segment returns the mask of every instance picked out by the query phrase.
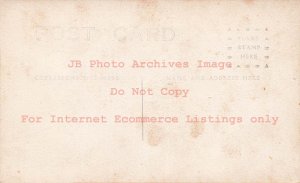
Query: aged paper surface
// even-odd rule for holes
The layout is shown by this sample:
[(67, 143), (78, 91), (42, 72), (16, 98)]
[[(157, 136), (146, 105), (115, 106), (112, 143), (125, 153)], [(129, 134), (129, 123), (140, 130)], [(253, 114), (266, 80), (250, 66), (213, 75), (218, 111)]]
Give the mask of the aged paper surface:
[(1, 0), (0, 5), (1, 41), (1, 96), (0, 183), (70, 183), (125, 182), (300, 182), (300, 125), (299, 116), (300, 100), (299, 96), (300, 28), (300, 1), (295, 0), (241, 1), (236, 0), (166, 1), (73, 1)]

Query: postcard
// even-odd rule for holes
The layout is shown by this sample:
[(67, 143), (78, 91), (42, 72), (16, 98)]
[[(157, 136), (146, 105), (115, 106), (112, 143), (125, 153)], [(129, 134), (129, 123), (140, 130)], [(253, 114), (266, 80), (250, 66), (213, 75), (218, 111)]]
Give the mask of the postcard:
[(296, 0), (134, 0), (123, 1), (68, 0), (0, 0), (0, 53), (1, 67), (0, 179), (1, 183), (151, 183), (270, 182), (300, 182), (300, 1)]

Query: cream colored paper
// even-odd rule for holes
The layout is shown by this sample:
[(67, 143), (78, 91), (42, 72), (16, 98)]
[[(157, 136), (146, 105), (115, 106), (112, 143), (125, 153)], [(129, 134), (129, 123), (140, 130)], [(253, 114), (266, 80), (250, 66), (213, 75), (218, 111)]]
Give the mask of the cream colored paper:
[(300, 182), (299, 68), (300, 48), (300, 1), (292, 0), (196, 1), (70, 1), (1, 0), (0, 5), (1, 41), (1, 134), (0, 145), (1, 183), (61, 183), (140, 182)]

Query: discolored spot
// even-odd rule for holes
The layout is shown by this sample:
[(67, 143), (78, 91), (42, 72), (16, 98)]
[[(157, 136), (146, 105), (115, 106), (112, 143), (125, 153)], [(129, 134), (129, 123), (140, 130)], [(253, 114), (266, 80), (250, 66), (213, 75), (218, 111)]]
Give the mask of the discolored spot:
[(141, 0), (143, 1), (138, 1), (138, 10), (137, 15), (138, 13), (141, 22), (153, 22), (157, 21), (155, 16), (157, 11), (158, 3), (158, 1), (156, 0)]
[(225, 113), (229, 111), (229, 107), (227, 103), (223, 103), (222, 108), (223, 112), (225, 112)]
[(245, 4), (250, 5), (254, 4), (255, 0), (244, 0)]
[(159, 126), (155, 125), (154, 125), (152, 126), (151, 126), (147, 134), (147, 136), (148, 144), (152, 146), (156, 146), (160, 144), (162, 140), (163, 137), (162, 130)]
[(190, 133), (193, 138), (196, 138), (203, 133), (204, 129), (204, 124), (201, 124), (200, 122), (196, 122), (192, 124), (191, 127), (191, 133)]
[(75, 8), (76, 8), (77, 11), (82, 14), (85, 13), (89, 12), (88, 11), (88, 7), (83, 3), (78, 3)]
[(231, 158), (233, 158), (240, 157), (241, 155), (241, 153), (240, 148), (234, 146), (228, 145), (224, 146), (223, 146), (222, 150), (225, 154), (227, 156)]

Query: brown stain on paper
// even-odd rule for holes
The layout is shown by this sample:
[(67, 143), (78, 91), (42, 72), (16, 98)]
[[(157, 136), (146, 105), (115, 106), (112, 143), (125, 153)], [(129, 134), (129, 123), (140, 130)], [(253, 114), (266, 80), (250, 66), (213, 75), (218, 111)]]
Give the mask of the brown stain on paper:
[(156, 22), (155, 16), (157, 11), (158, 3), (158, 1), (156, 0), (141, 0), (143, 1), (138, 1), (138, 6), (137, 4), (138, 10), (138, 14), (141, 22)]
[(161, 142), (163, 138), (162, 128), (156, 125), (152, 125), (154, 126), (150, 126), (150, 128), (147, 134), (147, 141), (150, 146), (158, 146)]
[(244, 0), (245, 4), (248, 5), (253, 5), (255, 1), (256, 0)]
[(191, 130), (190, 135), (194, 138), (196, 138), (203, 133), (204, 129), (204, 123), (197, 122), (193, 122), (195, 123), (191, 124)]

